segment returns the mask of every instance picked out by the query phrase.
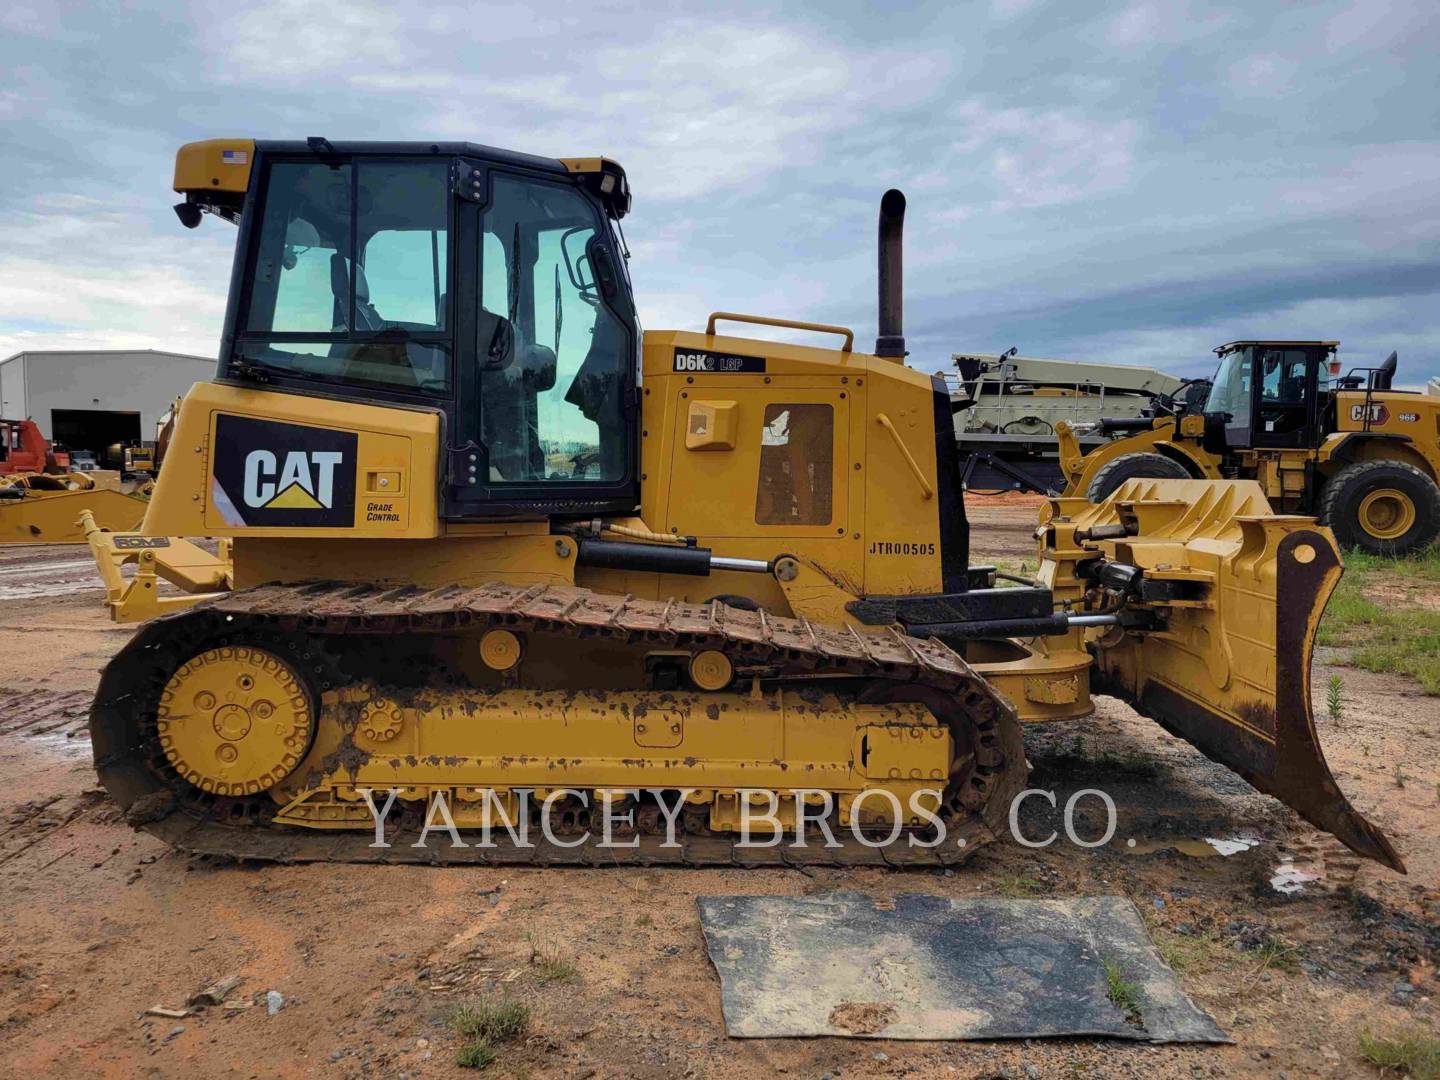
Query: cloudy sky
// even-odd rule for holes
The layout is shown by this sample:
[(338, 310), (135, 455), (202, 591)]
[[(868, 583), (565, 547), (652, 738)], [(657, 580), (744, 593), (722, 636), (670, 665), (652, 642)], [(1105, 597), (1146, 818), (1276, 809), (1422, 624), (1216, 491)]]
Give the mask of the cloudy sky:
[(874, 219), (880, 193), (894, 185), (908, 193), (907, 330), (914, 364), (935, 371), (958, 349), (1148, 363), (1191, 375), (1210, 368), (1210, 347), (1236, 337), (1337, 337), (1350, 364), (1371, 364), (1397, 348), (1405, 385), (1440, 374), (1440, 12), (1435, 0), (1204, 4), (992, 0), (895, 5), (789, 4), (478, 3), (381, 5), (365, 0), (281, 0), (205, 5), (7, 1), (0, 16), (0, 358), (23, 348), (150, 347), (214, 354), (235, 232), (213, 218), (192, 234), (176, 223), (169, 187), (175, 147), (205, 137), (469, 140), (552, 156), (603, 153), (626, 164), (636, 199), (627, 227), (642, 317), (648, 327), (697, 328), (718, 307), (854, 325), (863, 340), (874, 338)]

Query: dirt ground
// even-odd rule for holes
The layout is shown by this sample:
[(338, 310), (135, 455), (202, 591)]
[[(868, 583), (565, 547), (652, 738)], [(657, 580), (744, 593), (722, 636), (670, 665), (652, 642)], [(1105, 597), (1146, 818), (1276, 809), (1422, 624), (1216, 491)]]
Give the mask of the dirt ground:
[(1034, 533), (1038, 509), (1045, 500), (1040, 496), (1014, 492), (991, 495), (967, 495), (966, 508), (971, 534), (971, 562), (1000, 559), (1015, 561), (1029, 559), (1033, 567), (1036, 557)]
[[(1026, 734), (1036, 785), (1065, 796), (1100, 779), (1120, 804), (1118, 838), (1103, 850), (990, 844), (957, 873), (813, 870), (600, 870), (238, 865), (177, 855), (126, 825), (96, 786), (83, 719), (100, 668), (131, 632), (107, 623), (84, 548), (0, 548), (0, 1076), (462, 1077), (445, 1014), (472, 993), (502, 990), (531, 1005), (534, 1023), (485, 1075), (583, 1077), (1179, 1077), (1375, 1075), (1356, 1053), (1360, 1031), (1438, 1027), (1434, 962), (1440, 951), (1440, 699), (1423, 696), (1409, 679), (1317, 665), (1315, 681), (1322, 739), (1341, 787), (1390, 835), (1410, 866), (1408, 878), (1359, 860), (1191, 749), (1107, 698), (1092, 719)], [(934, 1043), (834, 1039), (733, 1041), (724, 1035), (717, 978), (704, 952), (695, 897), (724, 893), (813, 894), (839, 888), (874, 894), (1129, 895), (1187, 990), (1236, 1041), (1230, 1046), (1154, 1047), (1088, 1040)], [(1034, 502), (1007, 497), (974, 506), (974, 559), (1028, 556)], [(193, 992), (229, 974), (244, 979), (231, 1002), (179, 1020), (143, 1015), (151, 1005), (180, 1006)], [(1319, 878), (1289, 896), (1270, 884), (1285, 856)], [(1339, 727), (1325, 717), (1323, 689), (1332, 670), (1343, 674), (1347, 709)], [(1201, 837), (1259, 839), (1259, 844), (1231, 857), (1196, 855)], [(281, 993), (284, 1007), (269, 1016), (264, 994)], [(1027, 821), (1033, 836), (1055, 826), (1043, 816)], [(560, 964), (532, 964), (536, 948)]]

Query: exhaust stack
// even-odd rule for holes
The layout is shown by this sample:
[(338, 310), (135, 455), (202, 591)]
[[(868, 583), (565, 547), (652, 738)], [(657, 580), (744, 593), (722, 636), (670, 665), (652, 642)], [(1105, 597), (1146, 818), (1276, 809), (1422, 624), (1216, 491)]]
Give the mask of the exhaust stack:
[(878, 333), (875, 350), (877, 356), (902, 360), (907, 354), (903, 332), (903, 223), (906, 204), (905, 196), (897, 189), (890, 189), (883, 195), (880, 207), (878, 234), (878, 290), (879, 300)]

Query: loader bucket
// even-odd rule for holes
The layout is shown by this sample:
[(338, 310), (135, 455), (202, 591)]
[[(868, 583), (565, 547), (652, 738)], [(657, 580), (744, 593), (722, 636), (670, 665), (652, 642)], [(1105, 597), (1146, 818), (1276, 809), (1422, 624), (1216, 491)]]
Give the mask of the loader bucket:
[(1078, 499), (1053, 499), (1042, 542), (1060, 583), (1067, 567), (1098, 555), (1142, 570), (1129, 611), (1138, 627), (1089, 630), (1096, 661), (1094, 688), (1120, 698), (1339, 840), (1356, 852), (1404, 873), (1404, 864), (1387, 838), (1351, 805), (1333, 778), (1317, 738), (1312, 707), (1310, 669), (1314, 640), (1324, 608), (1343, 571), (1333, 534), (1311, 518), (1273, 514), (1258, 482), (1139, 479), (1127, 482), (1105, 503), (1091, 506)]

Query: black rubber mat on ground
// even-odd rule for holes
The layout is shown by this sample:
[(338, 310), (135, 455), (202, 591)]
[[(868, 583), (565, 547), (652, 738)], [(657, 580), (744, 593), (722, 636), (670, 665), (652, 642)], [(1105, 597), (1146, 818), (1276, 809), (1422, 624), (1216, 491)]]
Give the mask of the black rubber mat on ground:
[(954, 1040), (1088, 1035), (1157, 1042), (1230, 1042), (1224, 1032), (1186, 996), (1156, 950), (1134, 905), (1123, 896), (1061, 899), (947, 898), (907, 893), (890, 900), (845, 892), (811, 897), (739, 896), (700, 897), (698, 902), (709, 955), (720, 976), (727, 1032), (734, 1037), (836, 1036), (920, 1040)]

